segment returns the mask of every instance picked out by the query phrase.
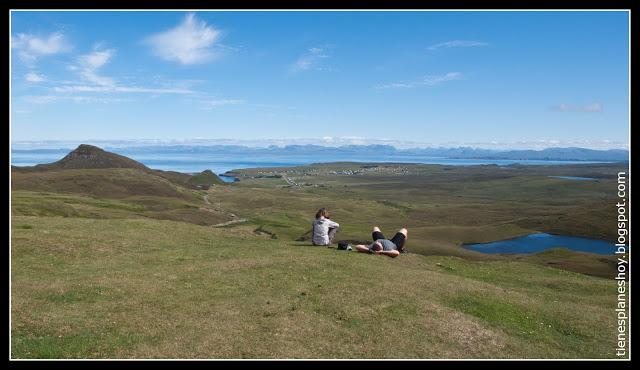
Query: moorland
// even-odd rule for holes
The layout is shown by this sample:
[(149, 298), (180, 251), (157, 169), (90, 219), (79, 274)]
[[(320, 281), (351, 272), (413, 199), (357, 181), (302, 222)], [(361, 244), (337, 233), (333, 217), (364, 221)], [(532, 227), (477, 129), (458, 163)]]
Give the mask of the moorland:
[[(606, 239), (614, 238), (616, 173), (627, 170), (626, 164), (586, 164), (543, 166), (452, 166), (391, 163), (321, 163), (308, 166), (233, 170), (226, 174), (240, 178), (239, 183), (222, 183), (212, 172), (190, 175), (153, 170), (86, 145), (53, 165), (11, 169), (11, 358), (615, 358), (615, 322), (609, 318), (615, 300), (614, 257), (575, 252), (561, 248), (530, 255), (487, 255), (465, 249), (463, 244), (498, 240), (538, 232)], [(311, 246), (309, 236), (310, 220), (318, 207), (327, 207), (341, 227), (337, 238), (354, 242), (368, 240), (373, 224), (390, 234), (403, 225), (409, 229), (408, 252), (395, 259)], [(549, 176), (586, 176), (596, 181), (573, 181)]]

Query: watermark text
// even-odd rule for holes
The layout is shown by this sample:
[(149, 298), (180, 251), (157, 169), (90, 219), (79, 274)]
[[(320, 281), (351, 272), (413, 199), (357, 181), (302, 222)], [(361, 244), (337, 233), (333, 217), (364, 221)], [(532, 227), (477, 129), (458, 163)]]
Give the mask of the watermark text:
[(617, 341), (616, 355), (620, 357), (627, 356), (628, 344), (628, 323), (629, 319), (628, 314), (628, 272), (629, 268), (628, 251), (628, 229), (629, 224), (627, 208), (627, 178), (625, 172), (618, 172), (617, 193), (618, 197), (616, 205), (617, 209), (617, 239), (615, 244), (617, 260), (617, 274), (615, 278), (617, 285), (617, 295), (616, 314), (617, 320), (616, 343)]

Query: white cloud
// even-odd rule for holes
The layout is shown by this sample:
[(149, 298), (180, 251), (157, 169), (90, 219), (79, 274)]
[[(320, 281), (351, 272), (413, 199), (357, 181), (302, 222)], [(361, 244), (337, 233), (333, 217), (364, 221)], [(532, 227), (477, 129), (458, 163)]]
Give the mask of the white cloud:
[(197, 20), (194, 14), (190, 12), (181, 24), (167, 31), (156, 34), (149, 37), (145, 40), (151, 46), (154, 53), (162, 58), (166, 60), (179, 62), (186, 65), (204, 63), (210, 61), (217, 55), (212, 47), (221, 34), (219, 30), (207, 25), (204, 21)]
[(76, 64), (68, 66), (68, 69), (75, 72), (81, 77), (82, 81), (61, 86), (53, 87), (53, 91), (60, 93), (138, 93), (161, 94), (190, 94), (195, 91), (182, 87), (172, 87), (168, 86), (154, 87), (124, 86), (120, 84), (113, 78), (99, 74), (99, 70), (104, 66), (110, 62), (116, 53), (116, 49), (100, 49), (100, 45), (97, 45), (92, 52), (78, 57)]
[(159, 88), (147, 87), (125, 86), (99, 86), (77, 85), (73, 85), (71, 86), (64, 86), (54, 87), (53, 91), (62, 93), (71, 92), (87, 92), (94, 93), (99, 92), (107, 93), (105, 92), (128, 93), (142, 93), (175, 94), (190, 94), (195, 92), (192, 90), (181, 88)]
[(614, 140), (569, 140), (547, 139), (542, 139), (538, 140), (504, 141), (497, 140), (488, 142), (449, 142), (440, 144), (440, 146), (447, 147), (452, 147), (469, 146), (474, 148), (502, 150), (542, 150), (548, 148), (556, 148), (577, 147), (596, 150), (619, 149), (628, 149), (629, 145), (625, 142)]
[(108, 49), (106, 50), (95, 50), (91, 53), (80, 56), (79, 63), (85, 68), (94, 70), (106, 65), (115, 53), (115, 49)]
[(229, 105), (233, 105), (244, 104), (245, 102), (244, 100), (238, 99), (222, 99), (218, 100), (212, 100), (204, 101), (204, 107), (200, 109), (207, 110), (211, 110), (216, 107), (220, 106)]
[(466, 47), (488, 46), (489, 44), (485, 42), (476, 41), (462, 40), (452, 40), (454, 41), (449, 41), (433, 45), (428, 48), (428, 50), (436, 50), (442, 48)]
[(124, 102), (133, 101), (130, 99), (126, 99), (109, 97), (81, 96), (71, 96), (49, 95), (28, 95), (21, 98), (28, 103), (35, 104), (45, 104), (57, 102), (62, 101), (68, 101), (76, 103), (101, 103), (105, 104), (112, 103)]
[(553, 106), (550, 109), (557, 112), (590, 112), (588, 113), (601, 112), (603, 109), (603, 105), (599, 102), (595, 102), (593, 103), (584, 105), (564, 104), (564, 103)]
[(71, 46), (64, 35), (58, 31), (49, 35), (48, 37), (40, 38), (30, 34), (19, 33), (15, 36), (11, 37), (11, 47), (19, 51), (19, 55), (25, 62), (32, 63), (36, 61), (39, 57), (44, 56), (67, 52), (71, 50)]
[(95, 49), (90, 53), (78, 57), (78, 66), (70, 66), (70, 69), (78, 72), (83, 79), (91, 83), (102, 86), (113, 86), (115, 83), (112, 78), (99, 75), (97, 72), (100, 68), (107, 64), (115, 54), (115, 49), (99, 50)]
[(24, 75), (25, 80), (29, 82), (42, 82), (46, 80), (46, 78), (42, 75), (40, 75), (34, 72), (30, 72)]
[(312, 47), (307, 50), (303, 55), (299, 57), (296, 61), (290, 68), (290, 72), (295, 72), (307, 70), (320, 70), (327, 69), (322, 67), (322, 60), (329, 57), (324, 48)]
[(437, 85), (441, 83), (449, 81), (458, 80), (462, 78), (462, 73), (458, 72), (450, 72), (443, 75), (430, 76), (426, 76), (416, 81), (411, 82), (393, 83), (384, 84), (375, 86), (380, 89), (399, 88), (407, 89), (422, 86), (432, 86)]

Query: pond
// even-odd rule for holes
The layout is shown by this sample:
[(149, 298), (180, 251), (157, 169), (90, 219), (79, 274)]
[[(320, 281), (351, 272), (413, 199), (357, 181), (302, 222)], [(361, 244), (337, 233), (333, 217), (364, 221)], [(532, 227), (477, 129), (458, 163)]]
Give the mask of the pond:
[(224, 182), (228, 183), (232, 183), (240, 181), (238, 178), (230, 176), (222, 175), (224, 174), (219, 174), (218, 177)]
[(547, 176), (551, 178), (570, 180), (574, 180), (591, 181), (595, 181), (598, 179), (594, 178), (586, 177), (568, 176)]
[(544, 233), (536, 233), (520, 237), (487, 243), (469, 244), (462, 245), (466, 248), (484, 253), (524, 254), (535, 253), (554, 248), (564, 248), (576, 251), (610, 255), (615, 253), (615, 247), (613, 242), (602, 240), (578, 237), (555, 235)]

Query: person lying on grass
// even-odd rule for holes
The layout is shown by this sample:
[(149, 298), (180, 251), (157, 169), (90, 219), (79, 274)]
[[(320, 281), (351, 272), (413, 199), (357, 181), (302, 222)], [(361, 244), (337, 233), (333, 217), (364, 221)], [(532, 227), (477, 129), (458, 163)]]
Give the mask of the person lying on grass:
[(391, 240), (385, 238), (377, 226), (373, 228), (372, 235), (373, 243), (369, 245), (356, 245), (356, 249), (358, 252), (385, 255), (394, 258), (398, 256), (402, 252), (404, 252), (404, 246), (407, 239), (407, 229), (403, 228), (398, 231)]
[(333, 241), (335, 237), (337, 231), (339, 227), (339, 224), (331, 220), (330, 219), (330, 214), (328, 210), (324, 208), (320, 208), (316, 214), (314, 219), (312, 223), (312, 241), (313, 245), (319, 246), (325, 246), (330, 245)]

